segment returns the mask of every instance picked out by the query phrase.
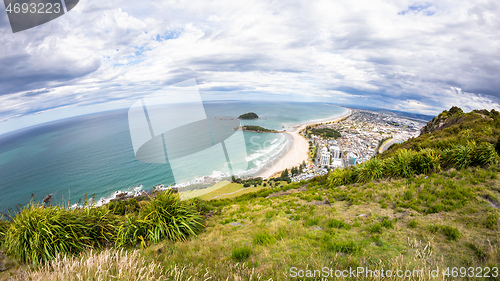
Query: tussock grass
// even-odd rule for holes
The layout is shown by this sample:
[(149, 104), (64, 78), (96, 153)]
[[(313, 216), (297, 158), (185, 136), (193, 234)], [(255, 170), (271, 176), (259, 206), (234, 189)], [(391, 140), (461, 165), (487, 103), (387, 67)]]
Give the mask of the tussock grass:
[(68, 210), (58, 207), (52, 207), (44, 208), (43, 206), (35, 204), (29, 204), (15, 217), (6, 230), (4, 247), (7, 254), (21, 261), (31, 263), (38, 264), (49, 260), (56, 257), (57, 253), (66, 254), (75, 254), (89, 248), (102, 246), (111, 240), (118, 221), (105, 210)]
[(237, 261), (244, 261), (249, 258), (252, 252), (251, 248), (248, 246), (241, 246), (243, 247), (238, 247), (233, 249), (231, 257)]
[(126, 217), (126, 222), (120, 226), (117, 236), (117, 244), (121, 246), (132, 245), (139, 243), (144, 246), (144, 243), (149, 242), (156, 243), (163, 239), (167, 239), (175, 241), (183, 241), (187, 240), (189, 236), (197, 234), (203, 227), (201, 215), (196, 211), (195, 206), (185, 201), (180, 200), (179, 195), (169, 192), (164, 192), (159, 194), (146, 205), (141, 210), (138, 216), (130, 215)]
[(379, 179), (383, 177), (384, 175), (384, 171), (385, 165), (384, 160), (379, 160), (381, 159), (374, 158), (374, 159), (365, 163), (360, 166), (359, 171), (357, 177), (357, 181), (360, 182), (364, 182), (364, 183)]
[[(145, 202), (137, 214), (138, 203), (132, 202), (97, 208), (86, 208), (82, 210), (70, 210), (60, 207), (46, 207), (35, 204), (30, 204), (25, 207), (8, 223), (4, 221), (0, 221), (0, 243), (7, 254), (20, 261), (36, 265), (47, 262), (60, 254), (73, 255), (88, 249), (97, 249), (107, 246), (115, 245), (120, 246), (135, 246), (137, 242), (144, 246), (150, 242), (158, 242), (163, 239), (168, 239), (176, 241), (186, 241), (189, 236), (196, 235), (204, 227), (202, 223), (203, 219), (199, 212), (204, 206), (197, 201), (181, 201), (178, 195), (170, 192), (164, 192), (159, 194), (149, 202)], [(132, 206), (134, 211), (124, 216), (116, 215), (121, 213), (126, 206)]]
[(329, 186), (333, 187), (355, 183), (365, 183), (384, 178), (410, 178), (416, 175), (435, 173), (441, 171), (442, 167), (464, 169), (469, 167), (478, 166), (484, 167), (490, 165), (494, 165), (500, 163), (500, 157), (497, 153), (494, 144), (483, 142), (478, 145), (473, 141), (467, 141), (466, 143), (450, 144), (442, 150), (427, 148), (417, 151), (402, 148), (391, 154), (391, 156), (384, 159), (380, 159), (376, 157), (360, 165), (341, 169), (336, 169), (328, 175)]

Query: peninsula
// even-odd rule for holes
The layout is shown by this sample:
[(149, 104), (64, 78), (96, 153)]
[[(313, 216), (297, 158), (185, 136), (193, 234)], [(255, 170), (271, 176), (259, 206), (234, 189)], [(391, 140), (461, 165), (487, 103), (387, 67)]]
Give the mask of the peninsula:
[(240, 127), (243, 129), (241, 130), (246, 131), (262, 133), (279, 133), (279, 131), (269, 129), (265, 128), (264, 128), (260, 126), (245, 125)]

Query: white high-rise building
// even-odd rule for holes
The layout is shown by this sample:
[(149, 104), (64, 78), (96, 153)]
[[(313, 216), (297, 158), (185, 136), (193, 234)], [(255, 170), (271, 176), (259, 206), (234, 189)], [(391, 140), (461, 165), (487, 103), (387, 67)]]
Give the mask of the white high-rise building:
[(331, 145), (330, 150), (332, 153), (332, 157), (336, 159), (339, 159), (341, 156), (340, 148), (337, 146), (332, 146)]

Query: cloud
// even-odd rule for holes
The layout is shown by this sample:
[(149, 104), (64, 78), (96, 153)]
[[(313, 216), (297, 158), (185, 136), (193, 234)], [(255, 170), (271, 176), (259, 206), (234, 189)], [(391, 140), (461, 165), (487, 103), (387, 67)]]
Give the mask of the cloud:
[(193, 78), (197, 79), (203, 96), (207, 99), (326, 101), (349, 104), (372, 105), (429, 114), (435, 114), (454, 105), (466, 108), (490, 107), (499, 109), (500, 89), (500, 52), (497, 33), (500, 29), (499, 6), (495, 1), (442, 1), (436, 2), (379, 0), (339, 1), (320, 0), (270, 1), (159, 1), (148, 3), (126, 0), (96, 1), (84, 1), (63, 17), (28, 31), (12, 34), (5, 17), (0, 17), (0, 121), (40, 112), (52, 111), (61, 108), (91, 106), (96, 108), (123, 105), (166, 85)]

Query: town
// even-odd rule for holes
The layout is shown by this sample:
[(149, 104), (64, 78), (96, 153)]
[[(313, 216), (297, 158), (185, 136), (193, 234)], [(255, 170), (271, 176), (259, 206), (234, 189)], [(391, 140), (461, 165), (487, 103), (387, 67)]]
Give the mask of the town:
[(296, 182), (309, 179), (313, 177), (326, 174), (330, 170), (338, 168), (342, 168), (363, 163), (378, 153), (385, 151), (391, 145), (395, 143), (401, 143), (411, 138), (419, 137), (420, 130), (425, 124), (425, 122), (387, 114), (361, 110), (352, 110), (352, 114), (346, 118), (338, 122), (314, 125), (306, 127), (301, 133), (309, 142), (310, 147), (311, 162), (300, 169), (302, 172), (291, 175), (291, 181)]

